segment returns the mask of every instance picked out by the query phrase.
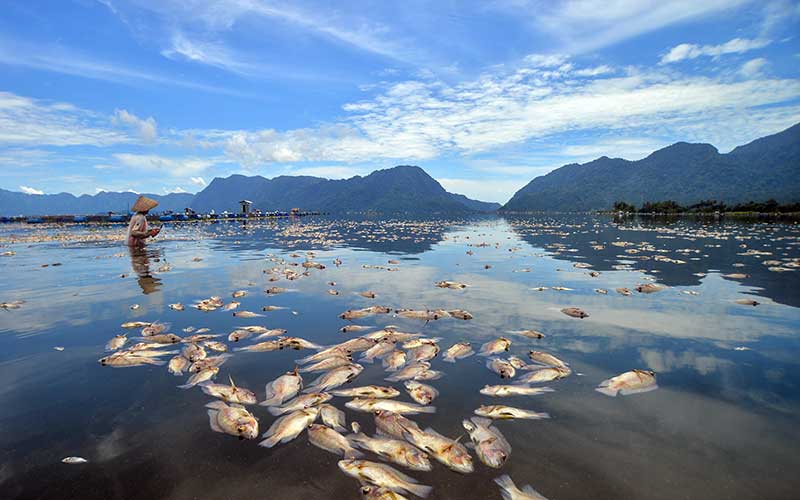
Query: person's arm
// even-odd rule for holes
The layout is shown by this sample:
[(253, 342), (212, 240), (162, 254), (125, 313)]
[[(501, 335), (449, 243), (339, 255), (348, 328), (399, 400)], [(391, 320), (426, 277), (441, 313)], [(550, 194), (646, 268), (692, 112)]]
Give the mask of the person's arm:
[(130, 231), (130, 235), (136, 238), (141, 239), (147, 238), (150, 234), (146, 231), (142, 230), (146, 223), (145, 219), (141, 216), (137, 216), (135, 221)]

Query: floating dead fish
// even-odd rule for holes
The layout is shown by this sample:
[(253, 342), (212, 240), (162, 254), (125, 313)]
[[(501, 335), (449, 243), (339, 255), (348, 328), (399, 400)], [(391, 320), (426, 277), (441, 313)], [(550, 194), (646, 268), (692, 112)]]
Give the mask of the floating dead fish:
[(429, 471), (433, 469), (428, 455), (407, 442), (402, 440), (381, 436), (370, 437), (360, 431), (359, 425), (355, 422), (353, 424), (353, 434), (347, 437), (354, 445), (364, 450), (372, 452), (386, 460), (410, 469), (420, 471)]
[(248, 311), (237, 311), (232, 313), (234, 317), (246, 318), (263, 317), (263, 315), (261, 314), (256, 313)]
[(349, 440), (332, 428), (324, 425), (316, 424), (311, 424), (308, 428), (308, 435), (310, 443), (322, 449), (343, 457), (347, 459), (351, 459), (363, 456), (363, 454), (354, 448)]
[(219, 367), (213, 366), (212, 367), (208, 367), (201, 370), (196, 373), (189, 378), (186, 383), (178, 387), (182, 389), (187, 389), (195, 386), (201, 383), (211, 379), (217, 375), (219, 371)]
[(756, 306), (760, 305), (760, 303), (754, 300), (750, 299), (738, 299), (734, 302), (741, 305)]
[(152, 324), (148, 322), (136, 321), (132, 321), (130, 322), (126, 322), (121, 325), (121, 327), (126, 329), (137, 328), (142, 328), (147, 327), (151, 325)]
[(269, 288), (265, 290), (265, 293), (269, 295), (273, 295), (283, 293), (287, 291), (287, 290), (288, 289), (275, 286)]
[(169, 308), (176, 311), (182, 311), (186, 308), (185, 307), (182, 303), (171, 303), (173, 304), (169, 304)]
[(241, 302), (233, 301), (223, 306), (223, 310), (226, 311), (231, 311), (239, 307)]
[(344, 333), (355, 332), (366, 330), (370, 328), (372, 328), (368, 326), (356, 325), (346, 325), (339, 330)]
[(363, 460), (350, 459), (343, 460), (338, 463), (340, 469), (347, 474), (362, 481), (378, 486), (387, 488), (392, 491), (400, 493), (410, 493), (423, 498), (427, 497), (432, 490), (432, 487), (419, 484), (415, 479), (408, 476), (387, 465)]
[(629, 296), (633, 293), (627, 288), (616, 288), (616, 292), (624, 296)]
[(595, 292), (601, 294), (606, 295), (608, 294), (608, 290), (604, 289), (594, 289)]
[(177, 343), (182, 341), (181, 337), (171, 333), (167, 333), (165, 334), (159, 334), (148, 337), (145, 338), (151, 342), (162, 344), (172, 344)]
[(463, 320), (471, 320), (474, 318), (472, 314), (467, 311), (460, 309), (454, 309), (447, 311), (449, 315), (455, 318)]
[(363, 366), (353, 363), (330, 370), (331, 371), (325, 373), (312, 382), (303, 392), (321, 392), (336, 388), (346, 383), (351, 381), (363, 371)]
[(198, 385), (204, 393), (222, 400), (228, 403), (234, 403), (244, 405), (255, 405), (257, 401), (255, 393), (247, 389), (236, 386), (231, 376), (229, 376), (230, 385), (213, 383), (209, 381), (204, 382)]
[(567, 315), (572, 317), (581, 319), (589, 317), (589, 314), (585, 312), (579, 308), (575, 307), (561, 308), (561, 312)]
[(300, 395), (280, 406), (271, 406), (267, 409), (272, 415), (277, 416), (296, 411), (318, 406), (330, 400), (333, 397), (327, 393), (311, 393)]
[(228, 348), (226, 344), (218, 341), (204, 341), (203, 344), (206, 347), (214, 351), (219, 352), (227, 352)]
[(530, 396), (539, 395), (554, 391), (550, 387), (535, 388), (519, 385), (488, 385), (480, 390), (480, 394), (498, 397), (519, 396)]
[(439, 288), (458, 289), (465, 289), (468, 285), (463, 283), (452, 281), (439, 281), (434, 284)]
[(571, 291), (574, 289), (570, 288), (561, 286), (554, 286), (550, 288), (556, 291)]
[(341, 353), (323, 359), (313, 364), (300, 369), (299, 372), (303, 373), (319, 371), (326, 371), (352, 363), (352, 357), (349, 355)]
[(333, 429), (340, 432), (346, 432), (346, 420), (344, 412), (329, 404), (319, 404), (320, 413), (320, 417), (324, 424)]
[(211, 357), (207, 357), (204, 359), (197, 361), (193, 363), (189, 366), (189, 372), (196, 373), (201, 371), (207, 368), (214, 367), (219, 367), (233, 356), (229, 354), (222, 354), (222, 355)]
[(545, 337), (545, 334), (539, 331), (535, 330), (527, 329), (529, 330), (516, 330), (508, 331), (508, 333), (518, 335), (524, 336), (530, 338), (537, 339), (541, 339)]
[(658, 292), (664, 289), (662, 286), (654, 283), (648, 283), (646, 284), (638, 285), (635, 289), (637, 292), (646, 294)]
[[(192, 343), (205, 342), (212, 339), (219, 337), (220, 335), (215, 334), (211, 334), (195, 333), (195, 334), (185, 337), (180, 342), (187, 343)], [(197, 332), (208, 331), (208, 329), (200, 329), (202, 330), (197, 330)]]
[(376, 292), (370, 291), (366, 291), (362, 292), (358, 292), (358, 296), (359, 295), (363, 297), (371, 299), (375, 299), (377, 296)]
[(499, 486), (501, 490), (501, 495), (504, 500), (547, 500), (547, 498), (540, 494), (529, 485), (524, 486), (521, 490), (517, 488), (511, 479), (509, 475), (504, 475), (494, 480)]
[(487, 342), (482, 345), (480, 350), (479, 355), (484, 356), (488, 356), (506, 351), (508, 351), (512, 343), (511, 340), (504, 337), (500, 337), (498, 338)]
[(421, 405), (429, 405), (440, 393), (434, 388), (428, 385), (417, 382), (412, 380), (404, 381), (404, 385), (408, 393), (412, 399)]
[(435, 413), (437, 408), (431, 406), (422, 406), (417, 404), (394, 400), (395, 399), (375, 398), (357, 398), (345, 403), (345, 406), (353, 410), (365, 412), (374, 412), (378, 410), (392, 411), (393, 413), (402, 414)]
[(138, 310), (140, 307), (140, 305), (138, 304), (132, 304), (130, 307), (131, 310)]
[(541, 351), (529, 350), (529, 356), (532, 361), (548, 366), (561, 367), (567, 366), (567, 363), (566, 363), (552, 354)]
[(297, 368), (293, 371), (287, 373), (268, 383), (265, 388), (266, 398), (263, 402), (259, 403), (262, 406), (275, 406), (280, 405), (284, 402), (296, 396), (303, 387), (303, 382), (302, 378), (298, 373)]
[(319, 408), (311, 407), (302, 410), (298, 410), (275, 420), (269, 429), (262, 437), (267, 438), (259, 443), (259, 446), (270, 448), (274, 447), (277, 443), (286, 443), (296, 438), (300, 433), (311, 425), (316, 419), (319, 413)]
[(603, 381), (598, 386), (596, 390), (606, 395), (614, 397), (619, 393), (623, 395), (627, 395), (648, 392), (657, 389), (655, 374), (653, 371), (635, 369)]
[(117, 335), (114, 337), (106, 344), (105, 349), (107, 351), (113, 351), (118, 349), (122, 347), (127, 341), (127, 336), (124, 334), (120, 335)]
[(520, 377), (515, 383), (518, 384), (525, 384), (547, 382), (560, 379), (569, 376), (572, 372), (570, 368), (565, 366), (558, 366), (556, 367), (548, 367), (536, 369)]
[(443, 361), (453, 363), (458, 359), (463, 359), (472, 355), (475, 354), (469, 342), (458, 342), (446, 350), (443, 357)]
[(184, 347), (182, 351), (182, 355), (187, 358), (191, 362), (195, 362), (203, 359), (207, 357), (207, 351), (203, 347), (198, 344), (189, 344)]
[(247, 291), (243, 290), (238, 290), (233, 292), (232, 293), (232, 297), (235, 298), (239, 298), (243, 297), (247, 295)]
[(60, 352), (64, 351), (66, 349), (62, 346), (54, 346), (53, 349)]
[(145, 324), (140, 333), (144, 337), (146, 337), (163, 333), (169, 328), (170, 324), (168, 323), (153, 322)]
[(215, 401), (207, 404), (210, 427), (213, 431), (238, 437), (241, 439), (248, 439), (252, 440), (257, 438), (259, 429), (257, 419), (241, 405), (235, 404), (228, 405), (221, 401)]
[(510, 363), (508, 361), (497, 358), (492, 358), (486, 361), (487, 368), (496, 373), (502, 378), (513, 378), (516, 373), (515, 367)]
[(63, 463), (72, 465), (73, 464), (81, 464), (88, 463), (88, 460), (84, 458), (75, 456), (70, 456), (62, 459), (61, 462)]
[(375, 399), (386, 398), (393, 398), (399, 396), (400, 392), (396, 389), (391, 387), (384, 386), (368, 385), (370, 386), (365, 386), (329, 391), (333, 396), (360, 398), (371, 398)]
[(404, 351), (394, 350), (388, 354), (383, 358), (382, 365), (387, 371), (392, 372), (396, 371), (407, 363), (407, 359), (406, 355)]
[(474, 411), (475, 414), (481, 416), (496, 419), (542, 419), (549, 418), (549, 414), (545, 413), (532, 411), (503, 405), (482, 405)]
[(492, 421), (487, 419), (476, 417), (472, 417), (471, 419), (462, 421), (462, 425), (468, 433), (471, 440), (474, 445), (476, 453), (481, 461), (486, 465), (493, 468), (499, 468), (503, 466), (510, 455), (512, 450), (511, 446), (499, 430), (492, 425)]
[(412, 426), (401, 425), (403, 438), (417, 447), (431, 455), (438, 461), (452, 470), (465, 474), (473, 472), (474, 468), (472, 458), (466, 448), (456, 440), (453, 440), (442, 435), (430, 428), (420, 431), (416, 423)]
[(181, 355), (177, 355), (172, 358), (169, 362), (168, 367), (168, 371), (175, 376), (179, 376), (183, 375), (183, 370), (185, 370), (190, 364), (188, 359)]
[(341, 293), (337, 290), (333, 289), (329, 289), (327, 293), (330, 295), (338, 295)]

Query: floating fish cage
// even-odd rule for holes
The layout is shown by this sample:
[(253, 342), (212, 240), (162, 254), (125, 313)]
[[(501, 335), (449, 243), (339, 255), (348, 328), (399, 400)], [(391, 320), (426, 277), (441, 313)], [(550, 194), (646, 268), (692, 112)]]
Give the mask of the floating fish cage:
[[(163, 222), (186, 221), (205, 221), (279, 218), (286, 217), (299, 217), (311, 215), (323, 215), (319, 211), (296, 212), (273, 211), (244, 214), (233, 213), (213, 214), (202, 214), (198, 213), (184, 214), (175, 214), (149, 215), (148, 219)], [(58, 215), (36, 216), (0, 216), (0, 223), (23, 223), (32, 224), (53, 223), (57, 224), (72, 223), (124, 223), (129, 220), (130, 214), (104, 214), (102, 215)]]

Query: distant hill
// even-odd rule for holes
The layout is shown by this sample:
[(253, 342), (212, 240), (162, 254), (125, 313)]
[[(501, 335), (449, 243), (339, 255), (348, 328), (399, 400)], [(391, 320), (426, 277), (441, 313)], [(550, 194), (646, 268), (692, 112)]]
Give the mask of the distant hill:
[[(195, 195), (190, 194), (148, 195), (160, 202), (157, 211), (181, 211), (188, 206), (199, 212), (239, 211), (239, 201), (245, 199), (253, 201), (253, 209), (289, 211), (293, 207), (335, 213), (360, 212), (369, 211), (400, 214), (458, 214), (495, 211), (501, 204), (472, 200), (463, 195), (448, 192), (422, 169), (415, 166), (399, 166), (344, 180), (332, 180), (308, 176), (281, 176), (269, 179), (259, 176), (232, 175), (226, 178), (216, 178), (204, 189)], [(32, 195), (0, 189), (0, 215), (96, 214), (110, 211), (125, 212), (138, 196), (133, 193), (99, 193), (93, 196), (85, 195), (78, 197), (66, 193), (51, 195)]]
[[(100, 214), (110, 212), (125, 213), (140, 195), (130, 192), (101, 192), (95, 195), (85, 195), (77, 196), (67, 193), (36, 195), (28, 194), (0, 189), (0, 215), (10, 216), (25, 215), (53, 215), (72, 214), (83, 215)], [(173, 193), (166, 195), (146, 194), (160, 203), (157, 210), (162, 211), (169, 210), (180, 211), (189, 206), (195, 195), (190, 193)]]
[(584, 164), (569, 164), (534, 179), (516, 193), (500, 211), (576, 211), (610, 209), (616, 201), (624, 201), (638, 206), (647, 201), (673, 200), (684, 205), (710, 199), (732, 204), (754, 200), (763, 201), (772, 198), (782, 203), (800, 202), (800, 123), (786, 130), (739, 147), (726, 154), (721, 154), (711, 144), (692, 144), (680, 142), (654, 152), (642, 160), (632, 161), (616, 158), (602, 157)]
[(357, 176), (348, 179), (334, 180), (305, 176), (282, 176), (271, 179), (255, 176), (232, 175), (226, 178), (216, 178), (194, 198), (192, 206), (195, 210), (204, 211), (238, 210), (238, 200), (247, 199), (253, 202), (253, 207), (265, 210), (288, 210), (294, 207), (336, 213), (373, 211), (385, 213), (404, 213), (413, 214), (446, 213), (453, 214), (480, 211), (495, 211), (500, 204), (472, 200), (464, 196), (448, 192), (422, 169), (415, 166), (399, 166), (375, 171), (365, 177)]

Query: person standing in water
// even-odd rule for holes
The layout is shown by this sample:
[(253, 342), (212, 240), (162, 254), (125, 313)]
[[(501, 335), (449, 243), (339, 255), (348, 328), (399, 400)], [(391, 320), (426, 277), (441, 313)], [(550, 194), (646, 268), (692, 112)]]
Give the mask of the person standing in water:
[(146, 216), (149, 210), (157, 206), (158, 202), (142, 195), (137, 200), (132, 207), (132, 211), (136, 212), (131, 218), (128, 228), (127, 235), (127, 246), (134, 248), (140, 248), (144, 246), (147, 238), (156, 236), (160, 232), (160, 228), (148, 229)]

